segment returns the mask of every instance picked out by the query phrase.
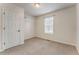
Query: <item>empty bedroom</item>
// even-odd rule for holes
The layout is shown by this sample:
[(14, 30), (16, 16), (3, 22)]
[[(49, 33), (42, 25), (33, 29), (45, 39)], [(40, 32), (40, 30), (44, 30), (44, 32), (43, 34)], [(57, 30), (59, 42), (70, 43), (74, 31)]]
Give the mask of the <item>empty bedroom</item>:
[(0, 55), (78, 55), (79, 53), (79, 16), (78, 18), (79, 14), (79, 4), (75, 3), (0, 3)]

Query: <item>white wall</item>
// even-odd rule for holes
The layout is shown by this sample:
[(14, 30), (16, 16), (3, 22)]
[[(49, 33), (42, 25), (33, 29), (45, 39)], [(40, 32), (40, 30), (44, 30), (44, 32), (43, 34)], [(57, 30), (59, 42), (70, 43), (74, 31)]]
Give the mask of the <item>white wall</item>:
[(77, 44), (76, 45), (79, 53), (79, 4), (76, 5), (77, 9), (77, 25), (76, 23), (77, 27)]
[[(59, 42), (67, 44), (74, 45), (76, 44), (76, 7), (75, 6), (71, 6), (71, 7), (60, 10), (54, 12), (39, 16), (36, 18), (36, 36), (39, 37), (50, 40)], [(45, 34), (44, 31), (44, 20), (43, 22), (44, 19), (42, 18), (46, 16), (54, 16), (54, 34), (50, 35), (52, 34)]]
[(2, 27), (1, 16), (1, 6), (0, 9), (0, 52), (2, 47), (1, 44), (2, 46), (1, 42), (2, 44), (1, 40), (2, 42), (1, 38), (2, 40), (2, 34), (1, 36), (2, 31)]
[(35, 31), (34, 32), (35, 24), (35, 18), (32, 16), (25, 14), (25, 18), (24, 16), (25, 20), (25, 27), (24, 25), (25, 29), (25, 32), (24, 30), (25, 36), (24, 35), (25, 39), (28, 39), (34, 37)]

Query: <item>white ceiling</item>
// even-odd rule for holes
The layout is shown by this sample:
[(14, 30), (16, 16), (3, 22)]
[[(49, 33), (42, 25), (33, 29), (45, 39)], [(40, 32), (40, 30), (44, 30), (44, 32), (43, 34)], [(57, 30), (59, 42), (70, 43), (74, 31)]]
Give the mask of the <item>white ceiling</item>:
[(55, 11), (59, 9), (60, 9), (71, 6), (72, 5), (76, 5), (73, 3), (40, 3), (40, 8), (36, 8), (31, 4), (33, 3), (18, 3), (15, 5), (17, 5), (24, 8), (25, 13), (33, 16), (37, 16), (50, 12)]

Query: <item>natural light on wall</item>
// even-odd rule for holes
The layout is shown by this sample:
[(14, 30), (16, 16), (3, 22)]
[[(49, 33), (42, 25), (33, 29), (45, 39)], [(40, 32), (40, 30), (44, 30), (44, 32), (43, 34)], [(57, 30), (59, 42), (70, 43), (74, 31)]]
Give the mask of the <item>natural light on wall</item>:
[(53, 34), (53, 16), (48, 16), (50, 17), (45, 17), (44, 20), (44, 32), (48, 34)]

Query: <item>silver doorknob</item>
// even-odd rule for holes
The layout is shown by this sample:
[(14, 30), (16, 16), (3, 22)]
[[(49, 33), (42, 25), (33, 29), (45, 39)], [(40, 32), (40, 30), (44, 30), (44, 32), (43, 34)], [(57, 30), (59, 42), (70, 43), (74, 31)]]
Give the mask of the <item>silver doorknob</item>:
[(5, 27), (3, 27), (3, 30), (5, 30)]
[(17, 31), (20, 32), (20, 30)]

